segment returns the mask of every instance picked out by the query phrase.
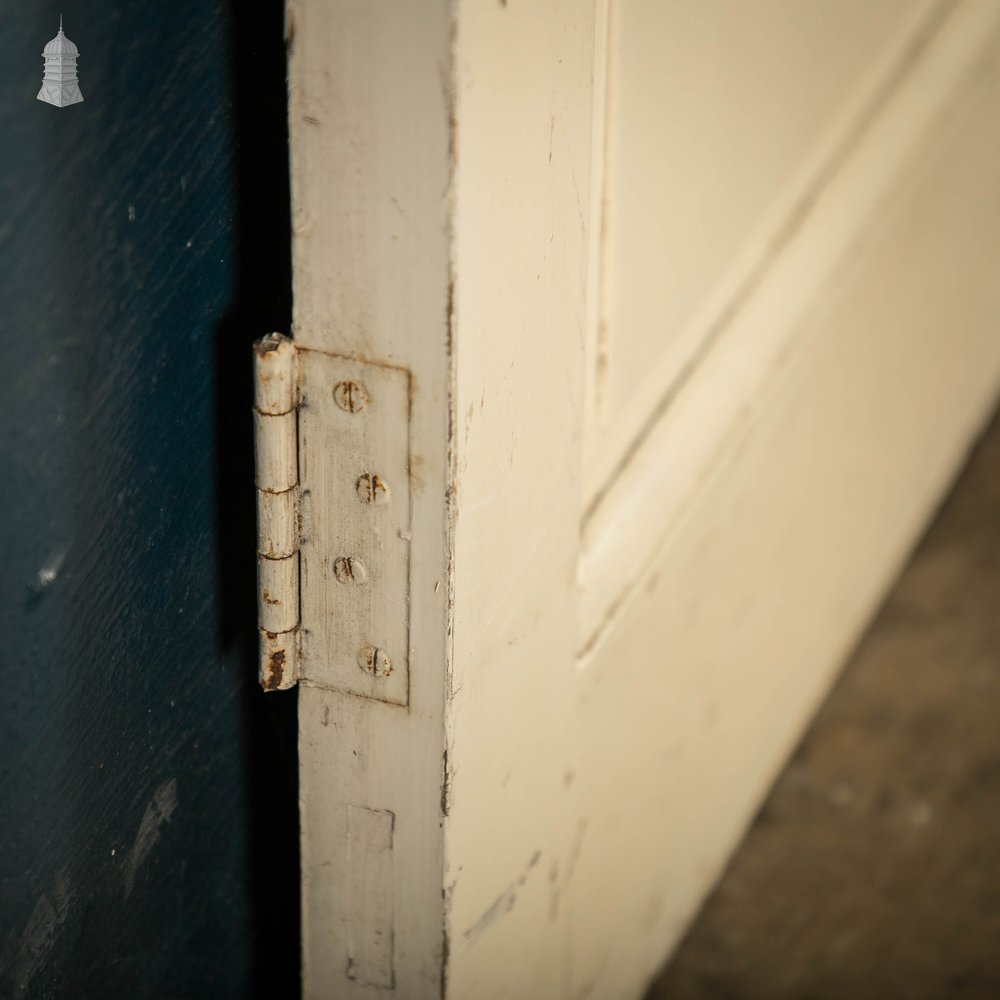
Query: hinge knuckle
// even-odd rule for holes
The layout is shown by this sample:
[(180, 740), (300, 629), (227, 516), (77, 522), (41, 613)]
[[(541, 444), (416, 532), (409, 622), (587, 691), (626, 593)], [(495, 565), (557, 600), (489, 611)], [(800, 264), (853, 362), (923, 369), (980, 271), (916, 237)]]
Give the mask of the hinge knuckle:
[(296, 351), (292, 341), (280, 334), (270, 334), (254, 344), (255, 386), (254, 416), (258, 526), (258, 622), (260, 633), (260, 681), (265, 690), (285, 689), (294, 685), (299, 675), (298, 637), (299, 617), (299, 492), (298, 483)]
[(297, 486), (283, 492), (257, 491), (258, 536), (258, 554), (271, 559), (284, 559), (297, 554), (299, 547), (299, 491)]
[(254, 346), (255, 370), (255, 409), (259, 414), (280, 415), (293, 410), (296, 404), (295, 371), (295, 347), (290, 339), (278, 333), (272, 333), (260, 339)]
[(255, 412), (256, 464), (256, 484), (259, 490), (277, 493), (288, 491), (297, 484), (296, 426), (296, 415), (294, 410), (287, 413), (274, 416)]
[(271, 633), (287, 632), (297, 627), (299, 615), (298, 553), (283, 559), (273, 559), (263, 556), (258, 556), (258, 607), (259, 627)]

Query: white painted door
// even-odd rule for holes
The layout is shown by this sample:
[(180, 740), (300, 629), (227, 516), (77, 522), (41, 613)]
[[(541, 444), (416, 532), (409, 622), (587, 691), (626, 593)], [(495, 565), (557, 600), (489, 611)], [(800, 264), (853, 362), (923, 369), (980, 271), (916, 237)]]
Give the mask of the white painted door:
[[(318, 589), (303, 593), (300, 702), (305, 995), (319, 997), (636, 998), (676, 942), (989, 410), (1000, 379), (1000, 289), (992, 266), (1000, 247), (1000, 8), (991, 0), (715, 0), (657, 3), (640, 0), (289, 0), (288, 19), (294, 224), (295, 340), (301, 358), (300, 465), (331, 464), (303, 479), (303, 562)], [(348, 370), (370, 385), (369, 431), (336, 432), (336, 392)], [(361, 454), (369, 476), (385, 454), (396, 469), (381, 522), (356, 507)], [(353, 524), (364, 533), (366, 577), (338, 590), (335, 561), (352, 557)], [(406, 683), (378, 669), (356, 646), (405, 665)], [(407, 404), (378, 410), (399, 389)]]

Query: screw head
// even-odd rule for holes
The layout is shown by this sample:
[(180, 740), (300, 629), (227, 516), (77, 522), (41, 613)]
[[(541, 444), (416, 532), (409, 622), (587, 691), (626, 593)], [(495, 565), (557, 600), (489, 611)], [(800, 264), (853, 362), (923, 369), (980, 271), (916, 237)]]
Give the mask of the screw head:
[(356, 491), (359, 498), (364, 504), (384, 504), (388, 502), (390, 493), (388, 485), (382, 477), (377, 474), (365, 473), (359, 477), (356, 483)]
[(391, 660), (384, 650), (370, 645), (365, 645), (358, 651), (358, 666), (367, 673), (377, 677), (386, 677), (392, 672)]
[(348, 412), (355, 413), (364, 409), (369, 401), (369, 396), (364, 386), (354, 380), (343, 380), (334, 385), (333, 392), (334, 400), (340, 408)]
[(338, 582), (345, 584), (352, 583), (364, 583), (367, 579), (367, 568), (360, 558), (352, 556), (342, 556), (335, 559), (333, 569), (334, 575)]

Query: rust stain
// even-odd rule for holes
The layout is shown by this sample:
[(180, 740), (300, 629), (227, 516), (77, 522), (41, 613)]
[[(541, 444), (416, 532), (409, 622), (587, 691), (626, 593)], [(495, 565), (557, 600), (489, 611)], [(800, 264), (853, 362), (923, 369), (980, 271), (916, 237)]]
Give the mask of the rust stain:
[(281, 604), (280, 599), (272, 598), (269, 593), (266, 589), (262, 589), (261, 595), (264, 602), (269, 605), (273, 606)]
[(356, 482), (356, 490), (359, 497), (365, 504), (383, 504), (388, 501), (390, 492), (388, 485), (378, 473), (363, 473)]
[(284, 668), (286, 658), (286, 654), (284, 650), (277, 650), (270, 654), (267, 665), (268, 676), (260, 682), (264, 690), (271, 691), (279, 688), (283, 680)]

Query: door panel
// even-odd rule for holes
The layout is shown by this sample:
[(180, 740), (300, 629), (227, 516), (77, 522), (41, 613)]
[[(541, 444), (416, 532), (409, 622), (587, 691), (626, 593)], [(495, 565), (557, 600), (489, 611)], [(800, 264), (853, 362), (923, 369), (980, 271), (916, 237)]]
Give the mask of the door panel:
[[(625, 358), (602, 436), (594, 435), (600, 294), (609, 273), (613, 319), (618, 264), (641, 246), (615, 245), (615, 137), (606, 185), (600, 96), (617, 71), (607, 65), (604, 4), (442, 1), (416, 16), (412, 3), (297, 0), (291, 78), (296, 317), (298, 346), (408, 370), (411, 460), (409, 704), (390, 704), (357, 690), (300, 689), (305, 989), (307, 996), (367, 997), (376, 979), (413, 998), (635, 998), (681, 934), (808, 715), (947, 482), (1000, 386), (999, 303), (991, 264), (1000, 252), (996, 122), (1000, 113), (1000, 10), (994, 2), (761, 5), (768, 32), (743, 18), (752, 5), (727, 5), (736, 22), (710, 21), (711, 7), (678, 3), (644, 9), (674, 26), (663, 65), (650, 42), (647, 72), (693, 91), (672, 116), (699, 140), (680, 162), (703, 207), (720, 185), (718, 212), (693, 210), (669, 174), (670, 145), (650, 152), (651, 175), (635, 174), (631, 226), (645, 226), (640, 204), (661, 201), (674, 213), (679, 249), (659, 256), (674, 292), (657, 299), (655, 254), (636, 277), (634, 322), (605, 330), (608, 365), (619, 346)], [(721, 318), (711, 347), (675, 386), (668, 353), (710, 309)], [(741, 76), (716, 78), (719, 61), (696, 58), (723, 39)], [(735, 115), (729, 88), (745, 92), (752, 114)], [(606, 193), (609, 254), (597, 261)]]
[[(993, 269), (1000, 250), (1000, 146), (995, 125), (1000, 107), (1000, 37), (995, 32), (974, 84), (953, 97), (952, 120), (922, 141), (836, 277), (816, 292), (784, 363), (755, 396), (736, 447), (719, 462), (714, 478), (693, 494), (689, 515), (660, 544), (643, 574), (584, 661), (578, 726), (587, 734), (627, 725), (628, 743), (584, 742), (579, 767), (587, 804), (588, 835), (576, 867), (577, 891), (601, 907), (577, 911), (573, 950), (575, 982), (590, 985), (594, 996), (638, 995), (663, 959), (664, 942), (677, 943), (853, 643), (965, 458), (965, 450), (993, 409), (1000, 381), (1000, 296)], [(974, 51), (992, 27), (985, 20), (967, 26)], [(620, 933), (622, 926), (643, 929), (634, 936)]]
[(601, 301), (595, 355), (593, 426), (588, 444), (587, 499), (602, 487), (644, 426), (715, 335), (720, 317), (782, 240), (816, 187), (880, 79), (914, 31), (939, 4), (894, 0), (825, 2), (712, 0), (696, 4), (624, 0), (612, 4), (609, 25)]

